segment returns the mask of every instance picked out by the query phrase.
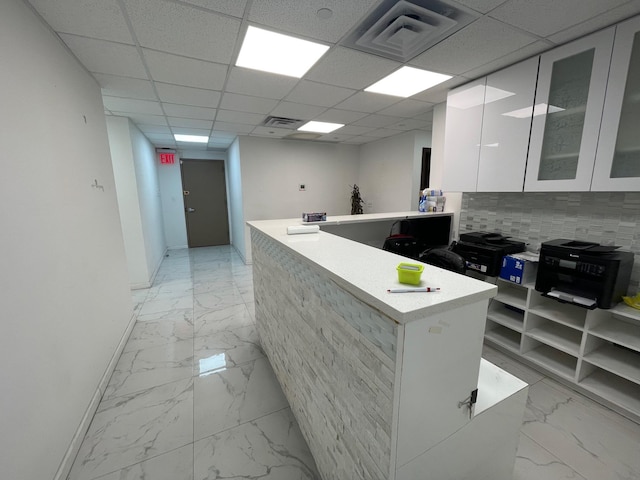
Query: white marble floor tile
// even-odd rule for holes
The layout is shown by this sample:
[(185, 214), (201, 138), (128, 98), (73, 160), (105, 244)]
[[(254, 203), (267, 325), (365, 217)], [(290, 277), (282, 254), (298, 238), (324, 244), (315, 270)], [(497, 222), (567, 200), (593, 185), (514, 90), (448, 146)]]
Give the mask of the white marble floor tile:
[(261, 347), (257, 331), (254, 325), (252, 325), (203, 336), (199, 336), (194, 339), (194, 375), (199, 375), (212, 370), (217, 370), (224, 367), (228, 368), (249, 362), (258, 358), (264, 357), (264, 353)]
[(192, 296), (188, 295), (186, 296), (179, 296), (175, 298), (163, 298), (156, 300), (147, 300), (142, 306), (138, 315), (146, 315), (183, 309), (193, 308), (194, 302)]
[(154, 321), (172, 321), (183, 320), (192, 323), (194, 317), (193, 312), (193, 308), (188, 308), (184, 309), (179, 309), (156, 313), (143, 315), (139, 314), (136, 318), (138, 322)]
[(175, 320), (143, 321), (138, 321), (135, 325), (129, 338), (124, 348), (124, 352), (129, 352), (167, 344), (182, 340), (189, 340), (193, 338), (194, 330), (192, 320), (186, 320), (182, 318)]
[(244, 301), (237, 288), (233, 284), (227, 288), (200, 294), (194, 295), (194, 312), (196, 315), (200, 312), (204, 312), (214, 310), (220, 310), (227, 307), (244, 303)]
[(105, 391), (104, 398), (111, 398), (129, 394), (147, 389), (151, 387), (190, 377), (193, 370), (193, 339), (178, 341), (145, 349), (123, 353), (120, 358)]
[(100, 477), (95, 480), (193, 480), (193, 443), (164, 454), (159, 455), (150, 459), (115, 472)]
[(288, 404), (272, 369), (267, 359), (263, 358), (237, 367), (229, 368), (196, 377), (194, 381), (194, 413), (195, 425), (194, 438), (198, 440), (287, 407)]
[(513, 480), (584, 480), (584, 478), (545, 449), (526, 436), (521, 433), (516, 457)]
[(195, 479), (200, 480), (229, 479), (294, 480), (319, 480), (314, 461), (302, 436), (290, 409), (287, 408), (197, 442), (194, 446), (194, 467)]
[(214, 277), (212, 278), (208, 277), (204, 279), (198, 278), (194, 279), (193, 290), (194, 294), (197, 295), (205, 293), (223, 291), (234, 291), (234, 285), (233, 281), (226, 277)]
[(114, 399), (102, 401), (85, 437), (69, 476), (69, 480), (89, 480), (130, 466), (150, 458), (189, 444), (193, 441), (193, 379), (189, 378)]
[(523, 425), (521, 432), (549, 451), (585, 478), (589, 480), (640, 479), (640, 425), (630, 422), (625, 426), (621, 423), (612, 421), (611, 412), (599, 406), (591, 405), (578, 399), (579, 394), (555, 388), (546, 380), (529, 387), (529, 396)]
[(243, 303), (217, 310), (200, 312), (194, 315), (194, 335), (197, 337), (210, 336), (222, 332), (226, 330), (255, 325), (255, 321), (250, 314), (248, 306)]
[(167, 294), (173, 294), (174, 298), (180, 296), (189, 296), (193, 294), (193, 279), (186, 280), (182, 279), (183, 280), (176, 280), (164, 282), (155, 282), (153, 286), (149, 289), (147, 301), (160, 299), (163, 295), (167, 297)]

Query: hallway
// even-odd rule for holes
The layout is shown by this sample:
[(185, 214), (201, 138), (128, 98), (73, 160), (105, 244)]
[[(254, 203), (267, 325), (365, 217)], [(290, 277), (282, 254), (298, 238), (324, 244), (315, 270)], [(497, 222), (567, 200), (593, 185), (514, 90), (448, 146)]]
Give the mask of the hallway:
[[(270, 366), (261, 349), (256, 331), (251, 266), (245, 265), (230, 246), (171, 251), (164, 260), (152, 288), (133, 292), (137, 318), (136, 325), (120, 359), (69, 476), (69, 480), (204, 480), (222, 479), (319, 480), (314, 463)], [(640, 479), (640, 426), (486, 346), (483, 357), (530, 383), (529, 397), (520, 439), (513, 480), (591, 480)]]

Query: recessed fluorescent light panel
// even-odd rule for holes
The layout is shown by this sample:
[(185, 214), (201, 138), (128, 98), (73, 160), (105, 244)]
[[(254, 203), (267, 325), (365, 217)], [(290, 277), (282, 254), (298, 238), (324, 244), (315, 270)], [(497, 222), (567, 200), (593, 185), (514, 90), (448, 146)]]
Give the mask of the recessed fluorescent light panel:
[(207, 143), (210, 137), (206, 136), (186, 135), (179, 134), (175, 134), (174, 137), (176, 141), (184, 142), (197, 143)]
[(329, 48), (328, 46), (249, 26), (246, 34), (235, 66), (242, 67), (299, 78), (305, 74)]
[(368, 92), (377, 93), (401, 97), (409, 97), (415, 94), (433, 87), (451, 78), (451, 76), (405, 66), (365, 89)]
[(321, 133), (329, 133), (334, 131), (344, 126), (344, 124), (331, 123), (327, 122), (310, 121), (297, 129), (300, 131), (314, 132)]

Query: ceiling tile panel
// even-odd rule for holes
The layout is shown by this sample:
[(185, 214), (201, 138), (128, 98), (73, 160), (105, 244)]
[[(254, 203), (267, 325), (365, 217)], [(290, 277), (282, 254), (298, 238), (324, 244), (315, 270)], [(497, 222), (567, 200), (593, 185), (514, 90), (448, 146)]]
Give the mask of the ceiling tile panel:
[(373, 141), (377, 139), (374, 138), (365, 136), (357, 136), (343, 142), (346, 144), (355, 145), (360, 145), (368, 143)]
[(510, 0), (490, 13), (490, 16), (542, 37), (546, 37), (590, 19), (605, 12), (610, 9), (617, 7), (627, 2), (629, 0), (538, 0), (534, 1), (528, 0)]
[(242, 18), (245, 10), (246, 0), (181, 0), (186, 3), (198, 6), (214, 11), (237, 17)]
[(339, 133), (332, 133), (321, 136), (318, 140), (320, 141), (337, 142), (343, 142), (350, 139), (354, 137), (354, 135), (347, 135)]
[(173, 127), (184, 127), (197, 128), (209, 130), (213, 127), (213, 120), (205, 120), (185, 118), (175, 117), (167, 117), (169, 125)]
[(492, 10), (502, 4), (508, 0), (457, 0), (457, 2), (474, 10), (483, 14), (488, 12)]
[(552, 46), (547, 40), (540, 40), (514, 52), (508, 54), (501, 58), (488, 63), (480, 67), (465, 72), (465, 77), (472, 78), (477, 78), (494, 72), (518, 62), (519, 60), (526, 59), (552, 48)]
[(271, 111), (271, 115), (282, 117), (309, 120), (324, 112), (327, 108), (312, 105), (308, 105), (289, 102), (280, 102), (278, 106)]
[(297, 79), (249, 69), (237, 67), (232, 67), (226, 87), (226, 90), (230, 92), (273, 99), (282, 99), (291, 91), (298, 81)]
[(147, 74), (141, 59), (136, 49), (136, 47), (122, 44), (65, 34), (61, 34), (60, 36), (64, 42), (85, 67), (91, 72), (102, 73), (131, 77), (143, 79), (148, 79)]
[(123, 0), (132, 22), (135, 33), (141, 46), (185, 56), (222, 63), (230, 62), (234, 51), (236, 40), (240, 27), (240, 21), (235, 19), (180, 4), (156, 0)]
[(396, 123), (388, 125), (386, 128), (394, 130), (408, 131), (413, 130), (421, 130), (423, 131), (430, 130), (432, 123), (427, 121), (422, 120), (410, 119), (404, 119)]
[(147, 133), (145, 133), (145, 135), (149, 140), (154, 141), (160, 141), (164, 143), (170, 143), (175, 145), (175, 139), (172, 134)]
[(148, 125), (160, 125), (167, 126), (168, 124), (166, 118), (163, 116), (156, 115), (152, 115), (136, 114), (128, 112), (124, 112), (112, 111), (113, 115), (118, 116), (124, 116), (129, 118), (137, 125), (141, 124)]
[(211, 138), (216, 140), (223, 141), (231, 141), (235, 139), (236, 135), (231, 133), (214, 130), (211, 135)]
[(166, 83), (193, 87), (214, 90), (222, 90), (227, 75), (228, 67), (225, 65), (187, 58), (155, 51), (144, 49), (143, 54), (153, 80)]
[(378, 114), (402, 117), (410, 118), (420, 114), (425, 113), (433, 109), (433, 104), (431, 103), (418, 101), (410, 97), (409, 99), (403, 100), (389, 107), (377, 112)]
[(309, 72), (305, 77), (306, 79), (328, 84), (359, 90), (367, 87), (399, 68), (401, 63), (342, 47), (338, 47), (330, 50)]
[(94, 76), (100, 85), (102, 90), (102, 95), (119, 97), (134, 98), (148, 100), (157, 100), (156, 94), (150, 81), (127, 77), (123, 77), (112, 75), (95, 73)]
[(134, 44), (123, 14), (116, 0), (84, 0), (80, 2), (76, 0), (29, 0), (32, 5), (55, 31), (123, 43)]
[(534, 36), (516, 30), (505, 24), (487, 17), (483, 17), (411, 60), (410, 65), (438, 72), (456, 75), (478, 67), (532, 43), (537, 40)]
[(233, 133), (240, 134), (248, 134), (255, 129), (255, 125), (240, 124), (218, 121), (214, 122), (214, 129), (220, 131)]
[(302, 79), (285, 99), (292, 102), (329, 107), (333, 106), (354, 94), (356, 90), (349, 89), (303, 80)]
[(358, 112), (345, 110), (333, 109), (329, 109), (321, 114), (314, 118), (314, 120), (335, 123), (340, 123), (347, 124), (367, 116), (367, 113), (363, 112)]
[(128, 112), (149, 115), (162, 115), (163, 113), (161, 108), (159, 102), (155, 102), (146, 100), (128, 99), (127, 98), (103, 96), (103, 102), (106, 108), (112, 111), (124, 112)]
[(353, 123), (354, 125), (366, 127), (374, 127), (376, 128), (385, 127), (398, 122), (399, 121), (398, 117), (394, 117), (381, 115), (370, 115)]
[[(282, 0), (278, 1), (254, 1), (250, 9), (249, 20), (271, 28), (327, 42), (336, 43), (355, 25), (359, 23), (372, 6), (378, 3), (378, 0), (336, 1), (297, 0)], [(333, 14), (328, 18), (321, 18), (318, 14), (319, 8), (329, 8)]]
[(387, 129), (381, 128), (367, 133), (366, 136), (371, 137), (381, 138), (388, 137), (396, 135), (398, 135), (398, 131), (396, 130)]
[(636, 0), (613, 9), (609, 10), (573, 27), (550, 36), (546, 39), (556, 44), (562, 44), (570, 41), (618, 22), (629, 17), (640, 13), (640, 1)]
[(195, 106), (208, 107), (217, 108), (221, 94), (217, 91), (200, 89), (175, 85), (156, 82), (155, 86), (158, 92), (159, 97), (162, 102)]
[(372, 113), (392, 105), (400, 101), (401, 97), (396, 97), (366, 92), (359, 92), (336, 106), (337, 109), (350, 110), (354, 111)]
[(170, 135), (171, 131), (169, 127), (163, 126), (147, 125), (141, 124), (136, 126), (144, 133), (147, 134), (165, 134)]
[(162, 103), (162, 106), (167, 116), (186, 118), (205, 120), (212, 120), (215, 118), (216, 110), (217, 109), (209, 108), (174, 104)]
[(347, 125), (341, 128), (337, 131), (338, 133), (352, 136), (356, 136), (363, 135), (376, 129), (372, 127), (366, 127), (351, 125)]
[(216, 119), (216, 125), (218, 121), (222, 122), (244, 124), (257, 126), (264, 121), (266, 115), (243, 112), (239, 112), (228, 110), (219, 110)]
[(277, 100), (258, 97), (231, 93), (225, 93), (220, 104), (220, 109), (233, 110), (243, 112), (265, 114), (269, 113), (278, 103)]

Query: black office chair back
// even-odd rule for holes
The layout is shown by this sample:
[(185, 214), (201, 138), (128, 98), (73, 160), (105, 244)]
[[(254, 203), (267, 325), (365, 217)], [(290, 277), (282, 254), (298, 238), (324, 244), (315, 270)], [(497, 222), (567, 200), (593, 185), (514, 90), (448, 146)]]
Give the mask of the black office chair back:
[(446, 248), (436, 248), (427, 251), (420, 255), (419, 261), (432, 265), (461, 274), (464, 274), (466, 270), (466, 264), (464, 258), (460, 255)]

